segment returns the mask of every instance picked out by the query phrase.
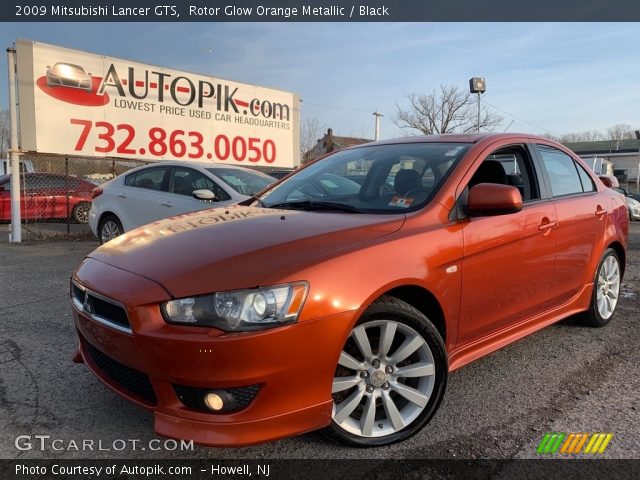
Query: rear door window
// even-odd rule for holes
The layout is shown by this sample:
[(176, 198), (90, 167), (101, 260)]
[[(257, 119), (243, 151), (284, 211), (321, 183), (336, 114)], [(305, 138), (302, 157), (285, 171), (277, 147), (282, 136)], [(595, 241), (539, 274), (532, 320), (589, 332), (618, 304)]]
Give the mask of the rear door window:
[[(575, 194), (584, 192), (583, 185), (580, 174), (578, 172), (578, 167), (575, 162), (570, 156), (555, 148), (544, 145), (538, 145), (537, 147), (548, 175), (553, 197)], [(593, 190), (593, 186), (589, 187), (587, 182), (588, 191)]]
[(145, 169), (129, 175), (125, 178), (125, 184), (126, 186), (156, 190), (162, 190), (163, 181), (166, 171), (166, 167), (152, 167), (154, 168)]
[(595, 184), (590, 176), (586, 171), (580, 164), (576, 163), (576, 165), (580, 178), (584, 192), (591, 192), (596, 190)]

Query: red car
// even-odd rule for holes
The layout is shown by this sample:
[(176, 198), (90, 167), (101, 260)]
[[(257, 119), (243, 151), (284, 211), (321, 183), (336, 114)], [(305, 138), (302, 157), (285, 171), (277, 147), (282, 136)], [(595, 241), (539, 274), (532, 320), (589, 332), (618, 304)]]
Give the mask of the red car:
[[(142, 226), (112, 240), (88, 255), (72, 276), (71, 297), (80, 346), (74, 357), (117, 393), (153, 413), (156, 433), (209, 445), (236, 446), (276, 439), (322, 428), (333, 438), (350, 445), (375, 446), (401, 441), (420, 431), (438, 410), (451, 371), (571, 315), (579, 315), (588, 326), (603, 327), (613, 319), (619, 296), (628, 240), (628, 216), (623, 196), (606, 187), (573, 152), (548, 139), (522, 134), (450, 135), (395, 139), (339, 151), (305, 167), (241, 205), (196, 212)], [(467, 385), (480, 393), (487, 385)]]
[[(96, 185), (76, 177), (49, 173), (25, 173), (20, 176), (21, 188), (21, 220), (71, 219), (78, 223), (88, 223), (88, 215), (91, 205), (91, 193)], [(11, 187), (9, 175), (0, 176), (0, 221), (11, 221)]]

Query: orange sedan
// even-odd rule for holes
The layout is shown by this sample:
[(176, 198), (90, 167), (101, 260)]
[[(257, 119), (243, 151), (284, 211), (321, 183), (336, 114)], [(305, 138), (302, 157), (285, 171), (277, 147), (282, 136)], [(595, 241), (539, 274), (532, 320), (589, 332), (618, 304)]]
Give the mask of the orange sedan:
[(449, 372), (570, 315), (579, 314), (587, 325), (602, 327), (612, 319), (618, 299), (628, 236), (628, 217), (623, 196), (605, 187), (577, 156), (559, 144), (526, 134), (428, 136), (374, 143), (337, 152), (298, 171), (242, 205), (187, 214), (132, 230), (92, 252), (73, 273), (71, 291), (74, 319), (80, 341), (75, 360), (84, 363), (109, 388), (153, 413), (157, 433), (215, 446), (238, 446), (282, 438), (321, 428), (334, 439), (355, 446), (383, 445), (409, 438), (429, 422), (443, 398)]

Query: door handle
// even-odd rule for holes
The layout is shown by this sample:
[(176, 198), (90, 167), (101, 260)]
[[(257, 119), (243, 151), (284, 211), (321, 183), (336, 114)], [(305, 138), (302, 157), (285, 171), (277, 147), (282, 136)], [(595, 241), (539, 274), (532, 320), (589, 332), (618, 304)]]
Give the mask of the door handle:
[(167, 207), (173, 207), (172, 202), (168, 201), (164, 201), (160, 203), (162, 204), (160, 205)]
[(119, 193), (121, 194), (117, 194), (117, 197), (125, 199), (123, 198), (127, 198), (127, 195), (123, 193)]
[(607, 211), (607, 210), (599, 205), (598, 204), (595, 214), (596, 216), (601, 217), (608, 212)]
[(547, 231), (557, 227), (558, 223), (557, 221), (548, 221), (550, 222), (543, 223), (540, 225), (539, 225), (538, 229), (541, 231)]

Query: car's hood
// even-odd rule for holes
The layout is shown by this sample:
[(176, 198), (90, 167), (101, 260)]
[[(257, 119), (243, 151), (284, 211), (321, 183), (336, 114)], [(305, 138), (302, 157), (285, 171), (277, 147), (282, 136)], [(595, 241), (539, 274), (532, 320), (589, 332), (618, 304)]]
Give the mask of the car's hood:
[(310, 212), (234, 206), (227, 208), (209, 209), (155, 222), (131, 231), (107, 243), (91, 253), (90, 257), (158, 282), (174, 297), (194, 295), (220, 290), (238, 289), (256, 286), (280, 271), (353, 246), (398, 230), (404, 221), (404, 215), (368, 215), (332, 212)]

